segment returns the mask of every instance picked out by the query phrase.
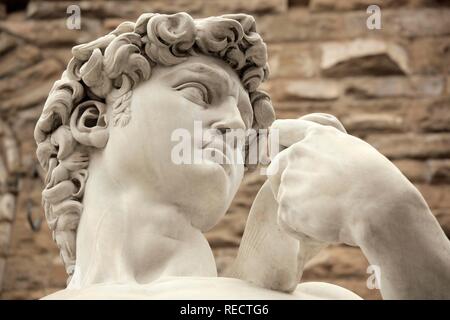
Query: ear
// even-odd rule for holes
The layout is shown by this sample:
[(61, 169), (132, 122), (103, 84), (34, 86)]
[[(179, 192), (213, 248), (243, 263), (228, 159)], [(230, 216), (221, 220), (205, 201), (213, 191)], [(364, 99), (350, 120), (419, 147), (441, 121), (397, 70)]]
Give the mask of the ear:
[(104, 148), (108, 140), (109, 134), (107, 127), (108, 125), (106, 115), (106, 105), (98, 101), (90, 100), (78, 105), (73, 111), (70, 120), (70, 128), (74, 138), (77, 141), (82, 145), (91, 146), (98, 148)]

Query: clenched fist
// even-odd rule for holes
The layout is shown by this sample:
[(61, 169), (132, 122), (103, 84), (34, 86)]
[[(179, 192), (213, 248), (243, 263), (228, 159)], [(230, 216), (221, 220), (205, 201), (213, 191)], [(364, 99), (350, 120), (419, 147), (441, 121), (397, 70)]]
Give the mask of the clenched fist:
[(358, 233), (365, 229), (365, 225), (375, 223), (381, 213), (398, 204), (421, 196), (414, 187), (391, 162), (374, 148), (362, 140), (346, 133), (339, 121), (332, 116), (323, 114), (312, 114), (299, 119), (285, 120), (277, 120), (271, 125), (270, 131), (278, 130), (280, 146), (287, 147), (274, 157), (268, 169), (268, 176), (274, 196), (279, 205), (278, 214), (278, 222), (287, 232), (297, 238), (307, 236), (315, 240), (331, 243), (345, 243), (351, 245), (358, 245), (357, 241)]

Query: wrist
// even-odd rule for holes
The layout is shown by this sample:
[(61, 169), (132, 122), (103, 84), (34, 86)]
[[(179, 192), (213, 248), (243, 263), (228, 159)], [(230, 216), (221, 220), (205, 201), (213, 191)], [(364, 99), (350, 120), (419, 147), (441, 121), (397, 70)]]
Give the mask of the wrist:
[(409, 234), (417, 236), (423, 231), (423, 224), (433, 218), (428, 206), (421, 194), (410, 182), (408, 186), (402, 185), (400, 190), (391, 189), (382, 197), (373, 200), (363, 215), (361, 211), (359, 217), (352, 227), (352, 233), (353, 239), (356, 245), (362, 247), (371, 246), (376, 244), (380, 245), (387, 244), (394, 239), (396, 234), (401, 233), (405, 236)]
[(384, 299), (406, 299), (441, 298), (448, 297), (448, 287), (450, 283), (449, 262), (450, 256), (450, 244), (439, 224), (432, 214), (420, 193), (411, 185), (411, 190), (406, 190), (404, 194), (393, 198), (390, 206), (380, 206), (378, 213), (373, 211), (365, 223), (358, 224), (355, 230), (355, 242), (361, 249), (370, 264), (378, 267), (380, 289)]

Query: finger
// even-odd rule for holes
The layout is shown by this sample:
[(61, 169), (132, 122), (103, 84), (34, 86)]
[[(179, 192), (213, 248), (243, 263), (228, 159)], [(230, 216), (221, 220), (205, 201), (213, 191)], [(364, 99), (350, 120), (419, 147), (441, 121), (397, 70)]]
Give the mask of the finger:
[(334, 116), (330, 114), (324, 113), (312, 113), (301, 117), (298, 119), (314, 122), (322, 125), (331, 126), (347, 134), (346, 130), (341, 122)]
[(276, 155), (271, 162), (267, 169), (266, 173), (275, 199), (277, 199), (277, 197), (281, 181), (281, 177), (288, 164), (288, 149), (285, 149)]
[[(278, 120), (274, 121), (269, 130), (269, 135), (273, 135), (277, 134), (278, 136), (279, 145), (284, 147), (288, 147), (297, 142), (305, 138), (308, 132), (312, 128), (316, 128), (321, 125), (314, 122), (300, 119), (286, 119), (284, 120)], [(272, 141), (273, 139), (269, 139)]]

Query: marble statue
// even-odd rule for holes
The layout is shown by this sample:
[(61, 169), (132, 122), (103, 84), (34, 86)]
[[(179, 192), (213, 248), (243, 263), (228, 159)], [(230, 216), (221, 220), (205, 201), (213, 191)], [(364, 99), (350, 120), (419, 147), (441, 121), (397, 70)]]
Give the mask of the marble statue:
[[(269, 75), (266, 46), (256, 29), (254, 18), (243, 13), (196, 19), (185, 13), (171, 15), (145, 13), (135, 23), (125, 22), (104, 37), (72, 48), (73, 57), (62, 76), (53, 86), (36, 126), (37, 158), (47, 174), (42, 195), (45, 215), (69, 277), (67, 288), (44, 298), (56, 299), (360, 299), (356, 294), (335, 285), (316, 282), (299, 283), (305, 262), (330, 243), (344, 243), (360, 247), (370, 262), (381, 267), (381, 291), (384, 298), (450, 298), (450, 244), (419, 192), (387, 159), (365, 142), (348, 134), (336, 117), (324, 114), (310, 114), (298, 119), (277, 120), (268, 94), (258, 88)], [(200, 164), (175, 164), (171, 156), (175, 144), (170, 135), (180, 127), (192, 133), (196, 120), (205, 129), (213, 129), (212, 142), (192, 141), (193, 152), (210, 148), (220, 154), (222, 148), (244, 153), (251, 143), (248, 139), (238, 139), (233, 145), (224, 144), (221, 137), (234, 130), (269, 129), (269, 137), (278, 132), (280, 152), (272, 155), (266, 182), (254, 201), (235, 263), (226, 277), (218, 277), (211, 249), (203, 234), (214, 226), (225, 214), (250, 163), (222, 163), (213, 156)]]

